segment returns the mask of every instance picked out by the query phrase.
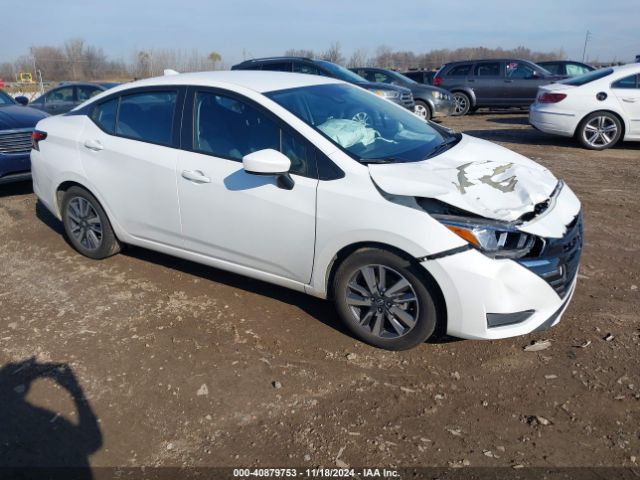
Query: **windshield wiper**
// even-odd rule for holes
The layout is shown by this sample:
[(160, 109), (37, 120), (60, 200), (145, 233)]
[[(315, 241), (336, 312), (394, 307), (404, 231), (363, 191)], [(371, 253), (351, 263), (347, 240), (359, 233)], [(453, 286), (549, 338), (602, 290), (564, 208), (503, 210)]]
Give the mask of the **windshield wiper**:
[(366, 159), (364, 158), (359, 160), (359, 162), (366, 165), (371, 164), (382, 164), (395, 163), (396, 161), (395, 159), (391, 158), (370, 159)]
[(434, 147), (425, 158), (430, 158), (439, 154), (452, 147), (459, 142), (462, 137), (460, 134), (456, 134), (440, 144)]

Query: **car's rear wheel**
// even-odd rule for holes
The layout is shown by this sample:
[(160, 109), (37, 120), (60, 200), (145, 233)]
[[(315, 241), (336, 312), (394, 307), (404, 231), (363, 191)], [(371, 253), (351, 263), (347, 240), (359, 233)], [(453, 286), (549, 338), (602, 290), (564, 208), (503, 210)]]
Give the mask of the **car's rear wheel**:
[(453, 116), (459, 116), (466, 115), (471, 108), (471, 99), (466, 93), (462, 92), (454, 92), (453, 95), (454, 103), (455, 101)]
[(437, 311), (434, 300), (435, 288), (419, 265), (390, 251), (374, 248), (366, 248), (354, 252), (339, 266), (334, 277), (333, 288), (333, 297), (340, 316), (352, 333), (360, 339), (375, 346), (391, 350), (402, 350), (411, 348), (427, 340), (434, 332), (437, 321)]
[(431, 110), (429, 106), (426, 102), (419, 100), (415, 101), (414, 113), (425, 120), (429, 120), (432, 118), (432, 114)]
[(601, 111), (592, 113), (585, 117), (580, 124), (576, 132), (577, 139), (584, 148), (595, 150), (602, 150), (614, 146), (619, 140), (622, 134), (622, 125), (620, 119), (614, 114), (609, 112)]
[(102, 259), (114, 255), (120, 251), (120, 244), (115, 235), (106, 214), (97, 200), (92, 194), (80, 187), (75, 186), (68, 189), (65, 193), (62, 200), (62, 220), (68, 240), (77, 251), (86, 256), (95, 259)]

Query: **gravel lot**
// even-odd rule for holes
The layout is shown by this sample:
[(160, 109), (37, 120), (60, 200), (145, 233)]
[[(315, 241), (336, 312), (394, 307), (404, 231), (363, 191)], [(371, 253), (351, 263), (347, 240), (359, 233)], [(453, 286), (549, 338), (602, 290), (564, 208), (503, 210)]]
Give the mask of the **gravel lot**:
[[(586, 241), (577, 292), (561, 323), (550, 331), (494, 342), (444, 340), (428, 343), (408, 352), (393, 353), (371, 348), (353, 339), (342, 329), (330, 304), (288, 290), (136, 248), (104, 261), (93, 261), (76, 254), (61, 236), (61, 225), (37, 203), (29, 185), (0, 186), (0, 365), (0, 464), (34, 461), (111, 466), (405, 466), (637, 466), (640, 462), (640, 239), (640, 144), (626, 144), (602, 153), (579, 149), (572, 140), (550, 137), (531, 129), (522, 113), (484, 113), (442, 121), (444, 125), (503, 144), (540, 162), (566, 180), (582, 200), (585, 213)], [(524, 346), (541, 339), (551, 340), (550, 348), (536, 352), (523, 351)], [(69, 369), (46, 363), (67, 364)]]

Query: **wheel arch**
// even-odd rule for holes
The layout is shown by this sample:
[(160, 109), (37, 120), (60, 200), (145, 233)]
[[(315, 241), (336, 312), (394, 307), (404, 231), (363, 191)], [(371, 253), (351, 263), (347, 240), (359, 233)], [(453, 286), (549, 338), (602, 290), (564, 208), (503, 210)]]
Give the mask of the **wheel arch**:
[(454, 86), (449, 88), (449, 91), (453, 94), (459, 92), (466, 94), (470, 99), (471, 103), (471, 107), (475, 107), (477, 103), (477, 101), (475, 93), (472, 88), (471, 88), (464, 86)]
[(598, 109), (585, 114), (582, 117), (576, 125), (573, 135), (575, 137), (580, 133), (579, 131), (585, 119), (589, 116), (596, 113), (608, 113), (614, 115), (620, 122), (622, 129), (620, 137), (620, 141), (623, 141), (627, 130), (627, 126), (624, 119), (621, 114), (613, 110), (609, 109)]
[[(327, 267), (325, 278), (325, 283), (326, 299), (333, 300), (331, 286), (335, 277), (336, 272), (341, 264), (353, 253), (359, 250), (369, 248), (387, 250), (415, 264), (418, 264), (416, 258), (401, 249), (385, 243), (379, 242), (358, 242), (344, 246), (336, 253)], [(437, 314), (435, 336), (441, 336), (445, 334), (447, 329), (447, 321), (448, 317), (445, 299), (441, 287), (428, 270), (420, 265), (420, 271), (424, 279), (429, 286), (433, 288), (434, 296), (433, 300), (435, 305)]]

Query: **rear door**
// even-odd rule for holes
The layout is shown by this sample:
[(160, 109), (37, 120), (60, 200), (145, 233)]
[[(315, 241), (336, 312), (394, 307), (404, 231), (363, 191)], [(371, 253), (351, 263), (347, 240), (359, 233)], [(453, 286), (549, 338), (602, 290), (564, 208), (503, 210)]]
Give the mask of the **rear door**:
[(499, 61), (486, 61), (476, 63), (473, 69), (473, 75), (467, 79), (468, 84), (473, 88), (476, 96), (478, 106), (490, 106), (501, 105), (504, 101), (504, 93), (505, 87), (503, 79), (504, 72), (503, 67), (503, 63)]
[(612, 84), (612, 91), (619, 101), (624, 111), (628, 118), (628, 131), (626, 136), (636, 138), (640, 137), (640, 74), (636, 74), (625, 77), (617, 81)]
[(175, 173), (178, 156), (180, 113), (185, 90), (178, 87), (142, 88), (101, 102), (92, 110), (79, 144), (83, 166), (96, 192), (115, 217), (118, 223), (131, 235), (140, 239), (178, 247), (182, 246)]
[(527, 62), (517, 61), (507, 61), (505, 65), (505, 91), (506, 103), (515, 106), (528, 106), (532, 104), (536, 97), (539, 86), (550, 83), (550, 80), (544, 77), (543, 72)]

